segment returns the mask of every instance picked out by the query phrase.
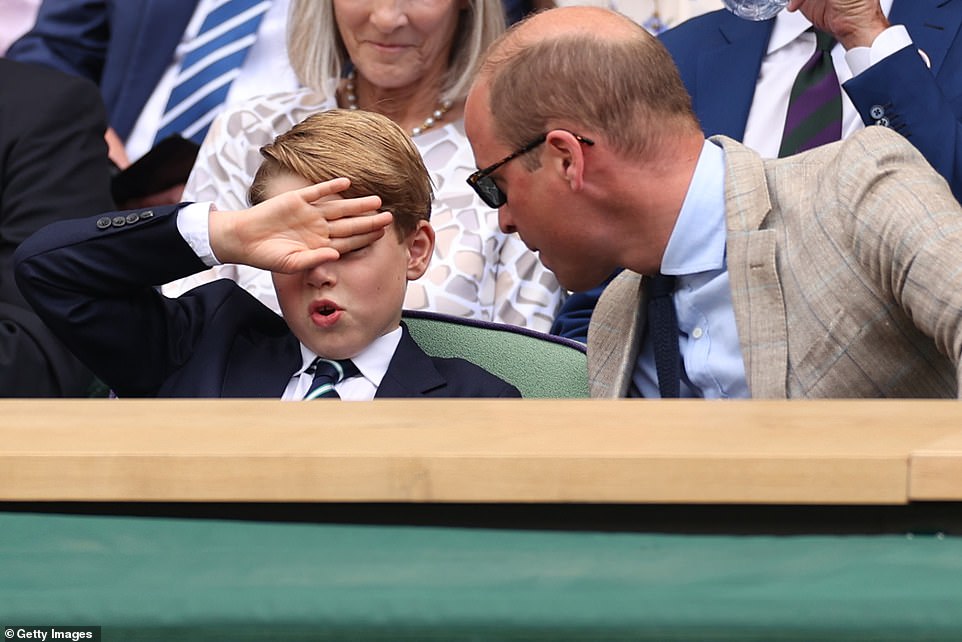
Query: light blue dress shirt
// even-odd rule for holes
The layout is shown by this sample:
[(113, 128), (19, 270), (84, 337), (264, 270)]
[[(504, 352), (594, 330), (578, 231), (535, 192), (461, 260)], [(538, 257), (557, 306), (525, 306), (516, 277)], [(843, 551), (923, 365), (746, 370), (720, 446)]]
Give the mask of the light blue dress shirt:
[[(691, 183), (663, 257), (661, 273), (677, 277), (673, 300), (679, 323), (679, 344), (683, 362), (680, 392), (682, 397), (727, 398), (748, 398), (749, 394), (733, 308), (726, 257), (726, 227), (724, 189), (724, 153), (720, 147), (706, 140), (699, 158)], [(659, 397), (652, 342), (646, 331), (632, 378), (631, 396)]]

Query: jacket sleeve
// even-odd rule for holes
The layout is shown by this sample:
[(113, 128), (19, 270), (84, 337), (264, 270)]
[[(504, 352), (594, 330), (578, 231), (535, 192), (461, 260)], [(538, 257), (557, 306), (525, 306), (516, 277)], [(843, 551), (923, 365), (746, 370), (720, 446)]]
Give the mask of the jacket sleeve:
[(926, 65), (914, 46), (909, 46), (880, 61), (862, 73), (842, 85), (866, 125), (884, 125), (896, 130), (908, 139), (949, 183), (956, 198), (962, 197), (962, 100), (962, 82), (956, 72), (962, 62), (962, 46), (953, 48), (941, 67), (942, 71), (936, 76)]
[(44, 228), (22, 243), (15, 254), (15, 275), (21, 291), (43, 321), (102, 380), (123, 396), (153, 395), (170, 374), (189, 359), (206, 318), (224, 301), (222, 296), (187, 296), (175, 300), (164, 297), (157, 289), (158, 284), (201, 270), (205, 266), (177, 231), (176, 218), (180, 206), (166, 206), (146, 210), (110, 213), (93, 217), (58, 222)]

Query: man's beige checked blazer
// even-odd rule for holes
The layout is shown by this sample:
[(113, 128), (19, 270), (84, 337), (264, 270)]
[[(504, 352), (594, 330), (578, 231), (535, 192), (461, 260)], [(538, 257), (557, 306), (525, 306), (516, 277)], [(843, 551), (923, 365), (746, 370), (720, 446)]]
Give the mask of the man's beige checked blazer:
[[(746, 146), (724, 137), (711, 138), (725, 149), (726, 180), (727, 256), (735, 315), (750, 393), (755, 398), (958, 397), (958, 370), (962, 348), (962, 209), (943, 180), (902, 136), (882, 127), (870, 127), (843, 141), (785, 159), (763, 160)], [(589, 375), (592, 397), (626, 396), (645, 323), (645, 278), (627, 270), (607, 287), (593, 314), (588, 337)]]

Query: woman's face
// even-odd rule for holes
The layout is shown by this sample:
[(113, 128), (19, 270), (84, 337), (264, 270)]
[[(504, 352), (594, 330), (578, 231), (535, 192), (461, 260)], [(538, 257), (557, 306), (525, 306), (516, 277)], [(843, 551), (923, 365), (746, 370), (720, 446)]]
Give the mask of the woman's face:
[(462, 6), (466, 5), (467, 0), (332, 0), (339, 32), (359, 76), (381, 89), (399, 89), (413, 86), (425, 81), (435, 84), (447, 69)]

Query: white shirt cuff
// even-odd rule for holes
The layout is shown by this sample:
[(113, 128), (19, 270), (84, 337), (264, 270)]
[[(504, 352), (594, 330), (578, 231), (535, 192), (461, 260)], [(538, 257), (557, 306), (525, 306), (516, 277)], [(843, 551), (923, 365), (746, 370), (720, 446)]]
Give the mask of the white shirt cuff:
[(221, 264), (215, 256), (210, 245), (209, 234), (209, 213), (215, 209), (213, 203), (207, 202), (199, 202), (185, 206), (178, 211), (176, 224), (180, 234), (199, 258), (209, 267)]
[(845, 53), (845, 59), (854, 77), (865, 71), (878, 62), (913, 43), (904, 25), (892, 25), (877, 36), (870, 47), (855, 47)]

